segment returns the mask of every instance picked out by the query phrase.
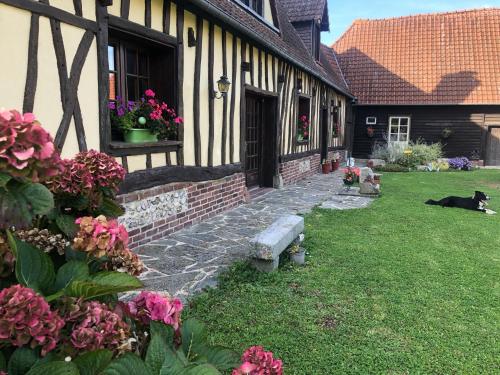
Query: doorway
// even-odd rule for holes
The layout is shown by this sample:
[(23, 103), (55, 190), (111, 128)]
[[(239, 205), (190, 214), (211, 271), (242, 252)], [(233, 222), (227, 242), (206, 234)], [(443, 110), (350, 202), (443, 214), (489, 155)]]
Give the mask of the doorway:
[(273, 187), (273, 178), (275, 173), (276, 157), (275, 147), (276, 141), (276, 98), (257, 94), (247, 90), (246, 93), (245, 151), (245, 171), (247, 187)]
[(486, 157), (485, 164), (488, 166), (500, 166), (500, 126), (490, 126), (488, 130), (486, 145)]

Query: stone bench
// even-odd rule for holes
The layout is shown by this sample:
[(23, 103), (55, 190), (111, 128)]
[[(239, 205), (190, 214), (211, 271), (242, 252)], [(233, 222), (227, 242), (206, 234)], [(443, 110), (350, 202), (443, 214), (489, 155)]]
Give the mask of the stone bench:
[(262, 272), (270, 272), (274, 270), (278, 267), (280, 254), (292, 244), (304, 231), (304, 218), (296, 215), (288, 215), (282, 217), (277, 220), (266, 229), (254, 237), (250, 242), (253, 248), (251, 253), (252, 263), (256, 269)]

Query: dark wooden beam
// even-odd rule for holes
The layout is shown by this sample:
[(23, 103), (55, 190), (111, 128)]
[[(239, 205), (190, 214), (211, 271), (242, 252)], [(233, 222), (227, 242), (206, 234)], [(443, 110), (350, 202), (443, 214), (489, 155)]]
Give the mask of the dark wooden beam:
[(200, 120), (200, 90), (201, 68), (203, 41), (203, 19), (201, 16), (197, 16), (196, 24), (197, 32), (196, 42), (197, 42), (195, 57), (195, 70), (194, 79), (193, 102), (194, 135), (195, 166), (201, 166), (201, 143)]
[(208, 101), (209, 99), (208, 106), (209, 110), (208, 117), (209, 128), (208, 151), (208, 166), (213, 166), (214, 137), (215, 129), (214, 118), (215, 114), (214, 107), (214, 101), (215, 99), (213, 95), (214, 91), (214, 24), (211, 22), (209, 22), (209, 35), (208, 58), (208, 92), (209, 90)]
[(177, 182), (200, 182), (220, 179), (242, 171), (241, 164), (230, 164), (225, 166), (211, 167), (173, 166), (169, 166), (138, 171), (128, 174), (125, 180), (120, 187), (120, 194), (124, 194), (139, 190), (145, 189)]
[(34, 13), (31, 16), (28, 49), (27, 76), (26, 76), (23, 105), (23, 113), (32, 112), (33, 110), (37, 84), (38, 70), (38, 49), (39, 27), (39, 15)]
[(238, 76), (237, 75), (238, 70), (237, 67), (237, 37), (233, 34), (232, 57), (232, 73), (230, 78), (232, 82), (231, 95), (230, 109), (229, 128), (229, 161), (231, 164), (234, 163), (234, 130), (235, 110), (236, 92), (237, 88), (236, 84)]
[(73, 0), (74, 7), (75, 11), (75, 15), (81, 17), (83, 16), (82, 4), (82, 0)]
[[(184, 118), (184, 37), (183, 33), (184, 27), (184, 9), (181, 3), (177, 3), (176, 12), (176, 24), (177, 46), (177, 91), (178, 95), (177, 100), (177, 115)], [(178, 165), (184, 165), (184, 148), (177, 148), (176, 156)], [(178, 139), (180, 142), (184, 142), (184, 123), (178, 125)], [(170, 19), (170, 1), (166, 0), (169, 4), (168, 18)]]
[(170, 23), (171, 5), (171, 1), (169, 0), (164, 0), (163, 5), (162, 17), (163, 31), (166, 34), (170, 34)]
[(114, 141), (109, 143), (107, 152), (111, 155), (116, 156), (120, 156), (143, 155), (149, 153), (162, 153), (176, 151), (182, 147), (182, 142), (178, 141), (162, 141), (142, 143), (134, 144)]
[[(221, 142), (221, 164), (224, 165), (226, 164), (226, 156), (227, 134), (227, 121), (228, 103), (228, 99), (226, 94), (223, 98), (223, 112)], [(227, 69), (227, 38), (226, 32), (223, 28), (222, 33), (222, 53), (223, 71), (223, 75), (227, 77), (228, 74)]]
[(168, 46), (177, 45), (178, 41), (177, 38), (171, 36), (159, 31), (149, 28), (143, 26), (119, 17), (109, 15), (109, 26), (116, 28), (123, 32), (141, 36), (142, 37), (150, 40), (157, 43), (163, 44)]
[(152, 167), (152, 160), (151, 153), (147, 153), (149, 154), (146, 154), (146, 167), (147, 169), (151, 169)]
[(145, 0), (145, 25), (147, 28), (151, 28), (151, 0)]
[(42, 16), (55, 19), (74, 26), (95, 32), (98, 32), (98, 26), (96, 22), (80, 17), (68, 12), (55, 7), (53, 7), (43, 2), (39, 2), (31, 0), (0, 0), (0, 3), (2, 3), (38, 14)]
[(127, 19), (129, 18), (130, 4), (130, 0), (121, 0), (121, 4), (120, 15), (122, 18)]
[(98, 67), (98, 91), (99, 115), (100, 150), (104, 151), (108, 151), (109, 142), (111, 141), (111, 127), (109, 115), (108, 101), (109, 95), (109, 78), (108, 45), (108, 12), (106, 6), (96, 2), (96, 19), (100, 27), (96, 36)]
[(165, 158), (166, 164), (167, 166), (171, 166), (172, 165), (170, 152), (166, 152), (165, 154)]
[(75, 108), (75, 104), (77, 100), (77, 93), (83, 66), (85, 63), (91, 45), (94, 39), (94, 34), (88, 29), (84, 34), (77, 49), (72, 65), (68, 82), (67, 82), (65, 90), (65, 107), (62, 119), (54, 139), (55, 146), (62, 149)]
[(122, 165), (126, 172), (128, 173), (129, 169), (128, 165), (128, 161), (127, 156), (122, 156), (121, 159)]
[[(242, 70), (240, 81), (240, 161), (243, 170), (245, 170), (246, 156), (246, 104), (245, 89), (246, 73)], [(246, 42), (243, 40), (241, 40), (241, 61), (244, 61), (246, 57)]]

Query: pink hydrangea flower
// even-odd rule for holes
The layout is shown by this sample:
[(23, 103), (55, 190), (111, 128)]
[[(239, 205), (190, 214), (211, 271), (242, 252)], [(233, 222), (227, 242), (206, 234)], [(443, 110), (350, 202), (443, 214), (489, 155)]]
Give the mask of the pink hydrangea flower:
[(20, 285), (16, 285), (3, 289), (0, 293), (0, 342), (7, 342), (14, 346), (21, 347), (29, 344), (31, 348), (42, 346), (41, 355), (44, 356), (55, 348), (60, 338), (60, 332), (64, 324), (63, 319), (55, 312), (51, 311), (48, 303), (32, 289), (24, 287)]
[(253, 346), (245, 351), (242, 357), (242, 365), (237, 369), (233, 370), (232, 375), (283, 375), (282, 361), (278, 359), (273, 358), (273, 353), (265, 351), (262, 346)]
[(16, 177), (24, 177), (36, 181), (56, 175), (59, 171), (58, 165), (60, 158), (58, 153), (49, 134), (40, 125), (35, 119), (34, 114), (28, 113), (23, 115), (16, 111), (12, 110), (10, 111), (0, 110), (0, 169)]
[(145, 94), (147, 97), (154, 98), (155, 96), (156, 95), (154, 91), (150, 89), (147, 89), (145, 92)]
[(126, 308), (130, 316), (146, 325), (150, 323), (151, 320), (155, 321), (159, 321), (172, 326), (174, 330), (178, 330), (180, 325), (180, 318), (183, 307), (182, 302), (178, 299), (147, 291), (143, 291), (132, 300), (127, 303)]
[(92, 351), (100, 349), (108, 349), (116, 352), (121, 347), (125, 344), (130, 335), (130, 327), (122, 320), (121, 316), (109, 309), (107, 305), (95, 301), (85, 302), (79, 300), (71, 307), (71, 311), (68, 311), (65, 317), (66, 321), (71, 326), (70, 342), (73, 347), (81, 351)]

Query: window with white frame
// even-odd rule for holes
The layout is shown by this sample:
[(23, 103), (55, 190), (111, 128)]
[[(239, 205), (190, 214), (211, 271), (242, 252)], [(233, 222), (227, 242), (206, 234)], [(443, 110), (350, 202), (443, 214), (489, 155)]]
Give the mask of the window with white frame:
[(377, 123), (377, 117), (369, 116), (370, 117), (366, 117), (366, 125), (376, 125)]
[(389, 141), (393, 143), (402, 143), (407, 144), (409, 140), (410, 128), (410, 116), (391, 116), (389, 119)]

